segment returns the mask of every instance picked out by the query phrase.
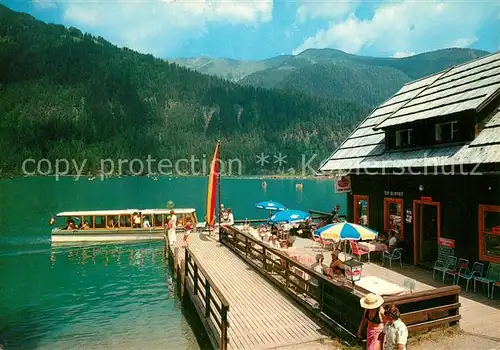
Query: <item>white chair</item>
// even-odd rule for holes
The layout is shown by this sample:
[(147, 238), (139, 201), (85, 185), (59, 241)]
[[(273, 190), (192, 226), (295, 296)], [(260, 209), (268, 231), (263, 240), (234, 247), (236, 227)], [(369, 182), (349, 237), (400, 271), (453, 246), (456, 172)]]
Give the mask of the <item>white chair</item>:
[(384, 266), (384, 263), (387, 258), (389, 260), (390, 268), (392, 268), (392, 261), (395, 260), (399, 260), (400, 262), (400, 266), (402, 269), (402, 248), (397, 248), (392, 251), (393, 252), (385, 251), (383, 253), (382, 266)]

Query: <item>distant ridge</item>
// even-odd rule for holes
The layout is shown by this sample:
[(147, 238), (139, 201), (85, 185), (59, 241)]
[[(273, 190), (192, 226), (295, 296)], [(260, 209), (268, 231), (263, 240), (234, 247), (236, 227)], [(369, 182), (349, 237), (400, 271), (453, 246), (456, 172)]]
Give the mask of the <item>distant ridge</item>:
[(471, 49), (449, 48), (402, 58), (389, 58), (352, 55), (336, 49), (308, 49), (297, 55), (285, 55), (259, 61), (241, 61), (230, 59), (193, 58), (189, 59), (177, 59), (173, 61), (178, 64), (205, 74), (215, 75), (241, 84), (267, 88), (276, 88), (286, 90), (294, 90), (325, 98), (341, 99), (366, 105), (372, 107), (380, 103), (394, 93), (405, 83), (442, 70), (451, 66), (465, 62), (489, 54), (485, 51)]

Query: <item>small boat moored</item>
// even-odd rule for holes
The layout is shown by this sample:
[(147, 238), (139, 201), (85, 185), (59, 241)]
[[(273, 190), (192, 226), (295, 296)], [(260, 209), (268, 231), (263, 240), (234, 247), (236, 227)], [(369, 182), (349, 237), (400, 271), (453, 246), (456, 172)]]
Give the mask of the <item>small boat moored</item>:
[[(55, 216), (64, 220), (64, 225), (53, 229), (51, 233), (51, 243), (90, 242), (127, 241), (148, 240), (160, 240), (164, 239), (164, 227), (168, 221), (171, 209), (125, 209), (121, 210), (106, 210), (61, 212)], [(205, 226), (204, 222), (198, 222), (195, 209), (189, 208), (184, 208), (180, 209), (173, 209), (177, 219), (177, 229), (182, 229), (188, 220), (192, 222), (193, 226), (199, 229)], [(53, 224), (57, 221), (51, 218), (50, 223)]]

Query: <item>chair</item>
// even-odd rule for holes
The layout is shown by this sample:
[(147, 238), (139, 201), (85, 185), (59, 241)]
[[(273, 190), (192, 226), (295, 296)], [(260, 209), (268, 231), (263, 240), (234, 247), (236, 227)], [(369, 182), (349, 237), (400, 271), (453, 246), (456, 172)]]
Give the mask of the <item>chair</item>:
[(433, 280), (435, 276), (435, 272), (438, 271), (443, 272), (443, 281), (444, 279), (445, 271), (455, 269), (457, 265), (457, 258), (453, 256), (448, 256), (447, 255), (446, 260), (437, 260), (434, 265), (433, 272)]
[(326, 250), (330, 245), (332, 248), (333, 251), (333, 246), (334, 242), (333, 241), (325, 240), (321, 237), (319, 237), (320, 241), (320, 243), (322, 246), (324, 250), (326, 246), (327, 247)]
[(364, 255), (367, 255), (368, 263), (370, 262), (370, 255), (369, 251), (362, 250), (362, 249), (358, 247), (357, 242), (351, 241), (350, 240), (350, 244), (351, 250), (353, 255), (358, 257), (358, 260), (361, 261), (361, 257)]
[(449, 269), (444, 271), (443, 278), (443, 283), (445, 280), (445, 275), (449, 275), (453, 276), (453, 284), (455, 284), (456, 277), (457, 277), (459, 272), (463, 270), (463, 271), (467, 271), (469, 264), (469, 263), (468, 259), (460, 258), (458, 261), (457, 267), (455, 269), (451, 270)]
[(389, 260), (390, 268), (392, 268), (392, 261), (395, 260), (399, 260), (401, 268), (402, 268), (402, 248), (397, 248), (392, 251), (393, 252), (385, 251), (383, 252), (382, 261), (382, 266), (384, 265), (385, 259), (388, 259)]
[(491, 299), (493, 299), (494, 291), (495, 287), (499, 287), (500, 289), (500, 280), (499, 282), (495, 282), (492, 286)]
[(317, 236), (316, 237), (312, 231), (311, 234), (311, 238), (313, 242), (313, 244), (312, 248), (314, 249), (315, 245), (319, 247), (320, 248), (322, 248), (321, 239), (321, 237)]
[(479, 277), (483, 275), (482, 274), (484, 268), (484, 264), (479, 262), (475, 262), (472, 267), (472, 271), (471, 269), (470, 273), (468, 269), (463, 270), (463, 269), (459, 270), (459, 271), (456, 284), (458, 285), (461, 277), (467, 281), (466, 286), (466, 293), (468, 290), (469, 282), (475, 278), (475, 277)]
[(489, 290), (490, 284), (493, 284), (499, 281), (500, 269), (500, 264), (490, 263), (488, 266), (487, 271), (485, 277), (475, 277), (474, 280), (474, 293), (476, 290), (476, 281), (487, 284), (487, 292), (488, 298), (490, 295)]

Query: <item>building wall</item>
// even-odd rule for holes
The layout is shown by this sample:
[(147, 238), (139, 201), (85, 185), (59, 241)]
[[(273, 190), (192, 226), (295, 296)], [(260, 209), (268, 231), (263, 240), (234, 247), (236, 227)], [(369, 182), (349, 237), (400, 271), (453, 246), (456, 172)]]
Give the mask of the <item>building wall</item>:
[[(404, 241), (402, 243), (404, 250), (404, 260), (408, 263), (413, 263), (414, 253), (414, 222), (415, 214), (413, 210), (414, 200), (420, 200), (422, 196), (431, 197), (433, 202), (440, 202), (441, 220), (441, 237), (454, 239), (456, 244), (455, 251), (457, 256), (467, 258), (471, 261), (477, 260), (479, 256), (478, 237), (478, 209), (480, 204), (500, 205), (500, 175), (467, 176), (459, 175), (437, 176), (403, 175), (351, 175), (352, 191), (348, 199), (348, 219), (352, 222), (354, 218), (354, 204), (353, 199), (355, 194), (369, 196), (369, 226), (379, 232), (384, 232), (384, 197), (403, 198)], [(406, 210), (410, 210), (412, 214), (412, 223), (406, 223), (405, 216)], [(420, 185), (424, 186), (423, 191), (418, 190)]]

